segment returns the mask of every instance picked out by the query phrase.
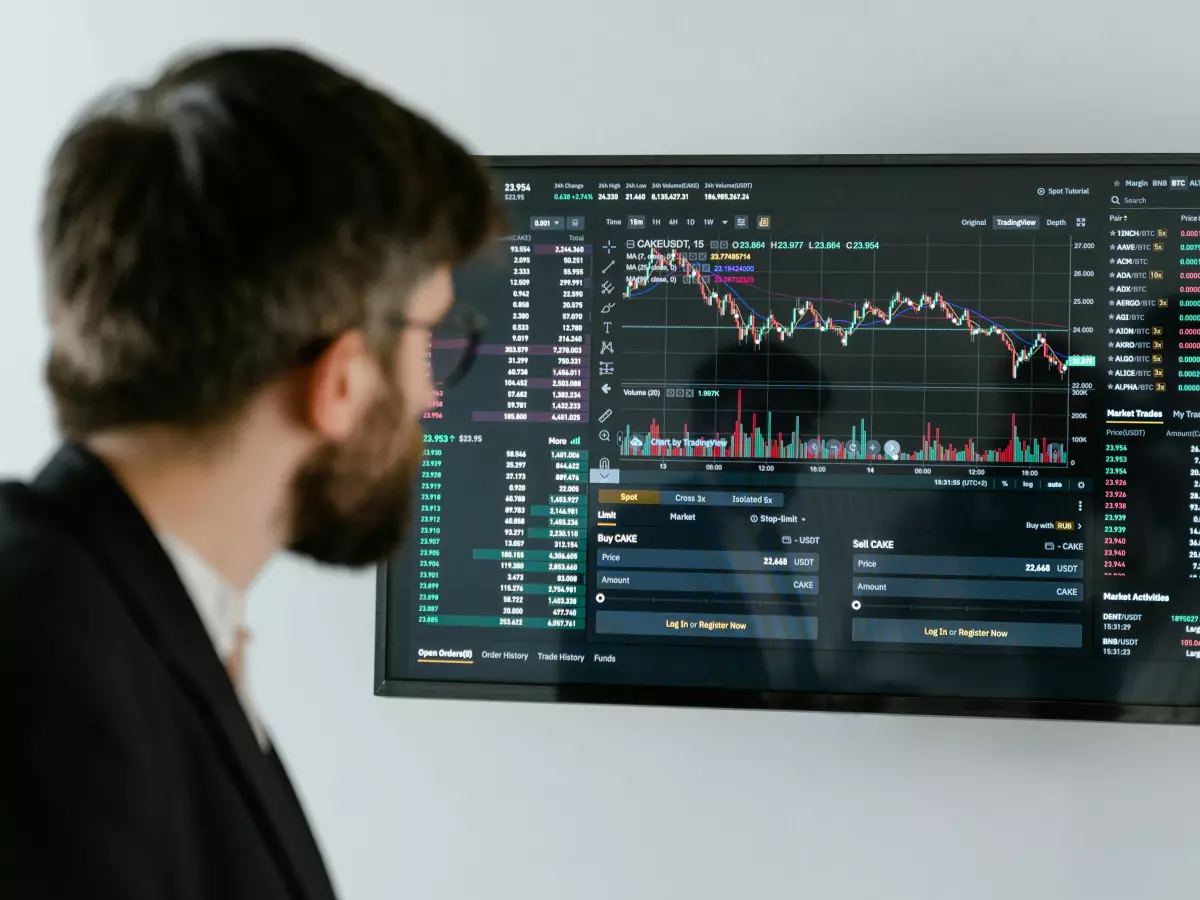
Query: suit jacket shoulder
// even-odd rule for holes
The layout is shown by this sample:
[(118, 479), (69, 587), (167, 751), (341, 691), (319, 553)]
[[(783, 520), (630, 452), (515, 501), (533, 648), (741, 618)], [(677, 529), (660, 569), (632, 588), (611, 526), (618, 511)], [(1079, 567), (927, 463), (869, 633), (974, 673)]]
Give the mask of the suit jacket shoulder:
[[(7, 714), (6, 740), (0, 741), (0, 768), (11, 780), (0, 808), (0, 884), (50, 890), (44, 896), (71, 896), (83, 876), (111, 891), (98, 896), (153, 897), (164, 880), (154, 871), (155, 847), (162, 832), (161, 807), (148, 792), (146, 775), (153, 767), (150, 713), (137, 656), (128, 652), (135, 630), (106, 579), (86, 552), (39, 508), (24, 486), (7, 486), (0, 495), (0, 706)], [(75, 848), (69, 867), (56, 858), (63, 845)]]
[(0, 708), (9, 714), (5, 739), (0, 741), (0, 768), (13, 783), (0, 798), (0, 896), (250, 900), (332, 900), (333, 891), (304, 814), (279, 763), (261, 749), (195, 609), (171, 563), (141, 513), (102, 463), (83, 449), (67, 445), (31, 485), (0, 485)]

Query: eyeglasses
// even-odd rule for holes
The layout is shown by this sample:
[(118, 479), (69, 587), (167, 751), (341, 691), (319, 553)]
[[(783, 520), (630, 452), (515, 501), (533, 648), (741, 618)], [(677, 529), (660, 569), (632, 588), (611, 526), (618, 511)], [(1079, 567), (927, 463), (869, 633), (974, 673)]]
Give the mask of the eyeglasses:
[(433, 325), (413, 320), (400, 314), (388, 318), (389, 323), (398, 328), (421, 328), (430, 330), (429, 362), (434, 382), (444, 389), (452, 388), (462, 380), (473, 364), (487, 322), (479, 312), (467, 307), (455, 307), (449, 314)]
[[(434, 383), (447, 390), (460, 382), (472, 366), (486, 326), (486, 319), (475, 310), (465, 307), (456, 307), (439, 322), (432, 324), (411, 319), (399, 313), (388, 316), (385, 322), (394, 329), (418, 328), (430, 330), (430, 343), (427, 357)], [(330, 344), (332, 339), (324, 338), (314, 341), (301, 350), (297, 357), (298, 364), (308, 365), (315, 361)]]

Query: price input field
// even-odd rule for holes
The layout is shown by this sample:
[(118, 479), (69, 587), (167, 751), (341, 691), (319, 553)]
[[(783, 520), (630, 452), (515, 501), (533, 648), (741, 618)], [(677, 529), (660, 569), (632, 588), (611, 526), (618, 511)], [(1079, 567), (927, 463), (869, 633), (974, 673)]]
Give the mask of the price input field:
[(816, 573), (819, 569), (819, 555), (810, 553), (766, 553), (755, 551), (720, 551), (673, 549), (602, 549), (595, 555), (599, 568), (637, 568), (736, 571), (779, 571)]
[(922, 575), (1005, 578), (1083, 578), (1084, 561), (1079, 559), (1044, 558), (1040, 559), (991, 557), (904, 555), (873, 555), (859, 554), (854, 557), (853, 568), (855, 574), (865, 574), (915, 576)]

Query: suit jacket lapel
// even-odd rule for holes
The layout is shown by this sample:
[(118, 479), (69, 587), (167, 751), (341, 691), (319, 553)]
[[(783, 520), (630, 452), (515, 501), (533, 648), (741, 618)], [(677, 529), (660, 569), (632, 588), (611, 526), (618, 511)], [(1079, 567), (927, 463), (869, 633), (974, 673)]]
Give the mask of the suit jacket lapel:
[(143, 515), (104, 464), (84, 448), (68, 443), (60, 449), (34, 481), (33, 488), (57, 510), (65, 526), (73, 530), (108, 575), (163, 662), (207, 722), (284, 875), (298, 898), (324, 900), (334, 895), (307, 824), (282, 771), (261, 749), (223, 666), (178, 575)]
[[(297, 820), (307, 821), (306, 814), (298, 796), (295, 792), (292, 781), (285, 765), (272, 742), (268, 742), (265, 755), (279, 783), (282, 787), (294, 816)], [(300, 838), (308, 855), (319, 862), (321, 853), (311, 829), (305, 829)], [(322, 864), (319, 874), (326, 888), (332, 898), (332, 887)]]

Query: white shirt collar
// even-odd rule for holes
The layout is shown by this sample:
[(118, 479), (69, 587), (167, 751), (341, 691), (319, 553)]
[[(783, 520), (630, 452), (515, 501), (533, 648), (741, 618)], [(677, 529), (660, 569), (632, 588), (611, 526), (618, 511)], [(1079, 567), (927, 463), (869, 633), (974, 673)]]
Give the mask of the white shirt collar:
[[(234, 588), (201, 556), (184, 542), (170, 534), (160, 534), (159, 538), (165, 552), (172, 562), (182, 583), (190, 597), (220, 659), (225, 664), (237, 645), (239, 632), (244, 624), (246, 603), (244, 594)], [(261, 746), (266, 747), (267, 735), (243, 685), (234, 685), (240, 702)]]

